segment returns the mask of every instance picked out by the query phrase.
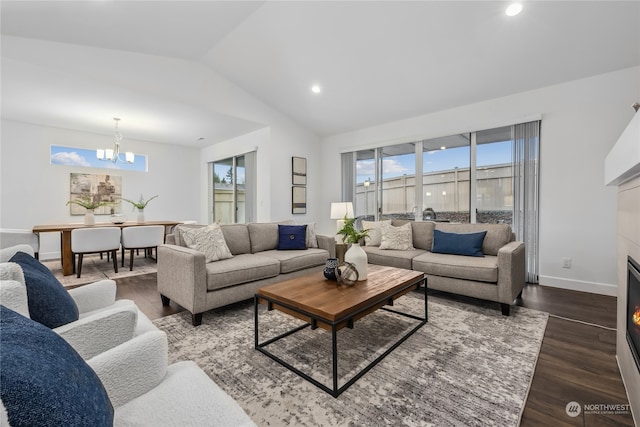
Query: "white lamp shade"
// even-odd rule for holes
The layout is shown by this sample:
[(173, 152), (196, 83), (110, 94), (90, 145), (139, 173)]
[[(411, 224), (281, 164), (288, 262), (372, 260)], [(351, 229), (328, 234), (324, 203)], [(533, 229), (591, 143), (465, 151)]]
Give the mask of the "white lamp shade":
[(135, 156), (133, 152), (126, 152), (125, 154), (125, 158), (128, 163), (133, 163), (135, 159)]
[(113, 159), (114, 155), (114, 151), (111, 149), (107, 149), (105, 150), (106, 156), (106, 158), (109, 160)]
[(103, 149), (97, 149), (96, 151), (96, 155), (99, 160), (103, 160), (105, 157), (105, 150)]
[(331, 202), (331, 214), (330, 219), (343, 219), (345, 216), (349, 218), (354, 218), (354, 213), (353, 206), (352, 202)]

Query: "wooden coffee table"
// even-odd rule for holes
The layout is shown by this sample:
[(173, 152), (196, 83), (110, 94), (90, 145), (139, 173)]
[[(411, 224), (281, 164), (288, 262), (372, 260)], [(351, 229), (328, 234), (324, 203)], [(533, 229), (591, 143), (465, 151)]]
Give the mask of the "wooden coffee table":
[[(421, 272), (383, 266), (369, 265), (368, 279), (349, 287), (325, 279), (321, 272), (304, 276), (258, 289), (254, 299), (255, 337), (255, 349), (268, 356), (285, 367), (333, 396), (337, 397), (427, 322), (428, 317), (426, 289), (424, 303), (424, 318), (384, 307), (393, 305), (394, 300), (415, 289), (426, 287), (426, 276)], [(338, 365), (337, 332), (344, 327), (353, 328), (355, 321), (379, 309), (389, 311), (420, 321), (417, 325), (397, 341), (382, 354), (343, 385), (338, 388)], [(324, 329), (332, 333), (332, 359), (333, 383), (331, 388), (311, 377), (267, 350), (266, 346), (307, 327)], [(261, 343), (259, 339), (259, 304), (266, 304), (268, 310), (277, 310), (302, 320), (305, 324)]]

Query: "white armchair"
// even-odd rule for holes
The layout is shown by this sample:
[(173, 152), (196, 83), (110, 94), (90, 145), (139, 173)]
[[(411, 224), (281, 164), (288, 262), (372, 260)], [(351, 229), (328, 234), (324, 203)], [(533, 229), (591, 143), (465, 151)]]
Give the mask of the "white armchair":
[[(116, 283), (111, 280), (103, 280), (68, 291), (70, 295), (76, 304), (80, 315), (78, 320), (54, 329), (54, 331), (63, 337), (83, 358), (87, 359), (116, 346), (134, 337), (157, 329), (145, 315), (141, 313), (133, 301), (127, 300), (115, 300), (116, 292)], [(21, 314), (30, 317), (24, 276), (21, 268), (17, 263), (3, 262), (0, 265), (0, 303)], [(29, 245), (7, 249), (18, 249), (28, 253)]]
[(97, 374), (104, 386), (114, 407), (114, 426), (140, 426), (153, 425), (176, 426), (256, 426), (236, 402), (213, 382), (194, 362), (189, 361), (179, 362), (168, 366), (166, 333), (159, 331), (154, 331), (137, 337), (88, 360), (88, 364)]

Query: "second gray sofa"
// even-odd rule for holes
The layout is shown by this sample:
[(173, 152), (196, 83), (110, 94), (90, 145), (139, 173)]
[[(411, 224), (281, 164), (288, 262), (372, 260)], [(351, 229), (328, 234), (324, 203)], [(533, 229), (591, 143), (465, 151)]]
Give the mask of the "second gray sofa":
[[(521, 292), (525, 285), (525, 243), (515, 240), (511, 228), (508, 224), (460, 224), (425, 222), (411, 222), (413, 244), (414, 250), (396, 250), (380, 249), (380, 246), (365, 246), (369, 263), (422, 271), (426, 274), (428, 288), (491, 301), (500, 302), (503, 315), (509, 315), (510, 307), (514, 300)], [(487, 231), (482, 244), (483, 257), (432, 253), (434, 229), (450, 233), (472, 233)], [(394, 226), (403, 225), (410, 221), (394, 220), (390, 223)]]

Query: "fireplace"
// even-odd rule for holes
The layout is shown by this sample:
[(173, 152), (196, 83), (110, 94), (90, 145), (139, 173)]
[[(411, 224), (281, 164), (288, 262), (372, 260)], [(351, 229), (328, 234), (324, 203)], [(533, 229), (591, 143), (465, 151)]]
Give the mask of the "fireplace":
[(628, 257), (627, 268), (628, 273), (627, 276), (628, 285), (627, 290), (627, 324), (626, 337), (635, 360), (636, 366), (640, 372), (640, 264), (630, 257)]

